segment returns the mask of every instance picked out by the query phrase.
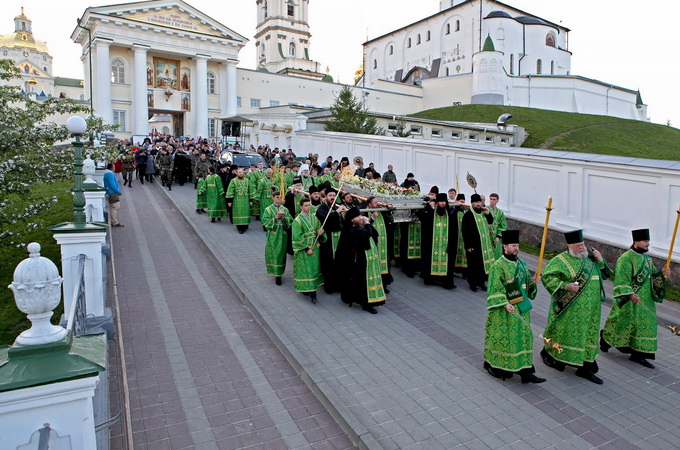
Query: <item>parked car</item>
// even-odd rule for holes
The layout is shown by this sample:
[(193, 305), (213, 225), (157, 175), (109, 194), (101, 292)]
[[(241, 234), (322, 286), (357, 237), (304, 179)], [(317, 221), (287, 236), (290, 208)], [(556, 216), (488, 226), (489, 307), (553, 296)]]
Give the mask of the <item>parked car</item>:
[(267, 162), (260, 154), (256, 153), (249, 153), (226, 151), (222, 153), (219, 159), (219, 163), (235, 164), (236, 165), (243, 168), (248, 167), (252, 164), (256, 166), (259, 162), (263, 162), (263, 168), (267, 168), (270, 166)]

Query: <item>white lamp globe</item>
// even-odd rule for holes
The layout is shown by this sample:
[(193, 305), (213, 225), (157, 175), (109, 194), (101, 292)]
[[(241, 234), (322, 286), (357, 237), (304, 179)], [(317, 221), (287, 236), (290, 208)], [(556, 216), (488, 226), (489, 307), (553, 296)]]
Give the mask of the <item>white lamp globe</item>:
[(82, 117), (78, 116), (71, 116), (67, 121), (66, 126), (70, 134), (75, 135), (82, 135), (86, 133), (87, 127), (86, 121)]

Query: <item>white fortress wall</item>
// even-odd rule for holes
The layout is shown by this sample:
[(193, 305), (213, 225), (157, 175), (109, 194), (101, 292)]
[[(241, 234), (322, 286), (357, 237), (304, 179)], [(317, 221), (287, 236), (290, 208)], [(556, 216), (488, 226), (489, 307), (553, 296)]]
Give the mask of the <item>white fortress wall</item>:
[[(502, 148), (482, 145), (447, 143), (401, 138), (314, 131), (299, 131), (295, 134), (292, 144), (296, 154), (303, 155), (311, 152), (336, 158), (362, 156), (365, 163), (373, 162), (381, 173), (392, 163), (400, 183), (408, 172), (413, 172), (425, 192), (434, 184), (443, 190), (456, 186), (456, 175), (460, 189), (468, 199), (473, 192), (464, 179), (468, 172), (476, 177), (479, 193), (488, 195), (497, 191), (500, 195), (500, 206), (510, 218), (541, 225), (545, 218), (545, 208), (549, 195), (553, 197), (551, 227), (563, 231), (582, 228), (587, 238), (626, 246), (630, 240), (630, 229), (650, 228), (652, 236), (651, 255), (664, 258), (667, 254), (680, 199), (680, 162), (650, 160), (522, 148)], [(676, 247), (673, 260), (680, 261), (680, 248)]]

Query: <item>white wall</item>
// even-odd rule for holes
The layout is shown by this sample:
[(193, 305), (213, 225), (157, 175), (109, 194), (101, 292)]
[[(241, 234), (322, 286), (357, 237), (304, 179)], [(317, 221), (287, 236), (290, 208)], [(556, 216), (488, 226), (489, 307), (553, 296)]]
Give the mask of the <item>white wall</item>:
[[(509, 217), (541, 225), (545, 218), (545, 207), (549, 195), (553, 197), (551, 228), (565, 231), (580, 228), (589, 239), (625, 245), (630, 244), (630, 229), (650, 228), (652, 240), (649, 253), (659, 257), (666, 257), (680, 200), (680, 162), (648, 160), (597, 155), (566, 155), (562, 152), (522, 148), (496, 148), (482, 145), (446, 143), (389, 137), (323, 132), (300, 131), (294, 136), (293, 148), (298, 155), (312, 151), (321, 155), (331, 155), (335, 158), (362, 156), (365, 163), (374, 162), (379, 171), (384, 172), (388, 164), (393, 164), (399, 181), (403, 180), (408, 172), (414, 173), (423, 190), (428, 190), (433, 184), (444, 190), (456, 186), (456, 176), (461, 191), (468, 198), (473, 192), (464, 179), (468, 172), (477, 179), (479, 193), (487, 195), (494, 191), (500, 194), (500, 206)], [(680, 262), (680, 246), (676, 246), (673, 259)]]

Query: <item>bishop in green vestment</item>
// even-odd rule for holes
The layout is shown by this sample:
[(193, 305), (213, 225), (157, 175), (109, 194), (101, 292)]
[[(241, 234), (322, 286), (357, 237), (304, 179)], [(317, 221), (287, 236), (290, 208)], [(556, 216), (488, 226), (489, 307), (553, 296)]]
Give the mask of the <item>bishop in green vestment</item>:
[(246, 231), (250, 222), (250, 203), (252, 195), (250, 188), (250, 181), (244, 176), (243, 169), (239, 168), (236, 174), (238, 176), (230, 181), (226, 194), (227, 204), (231, 209), (231, 221), (237, 228), (240, 234)]
[(595, 375), (599, 369), (595, 359), (598, 353), (598, 338), (601, 314), (602, 286), (603, 279), (609, 277), (611, 273), (599, 251), (592, 249), (592, 259), (584, 243), (581, 229), (564, 234), (569, 248), (552, 259), (546, 266), (542, 276), (542, 283), (552, 296), (547, 325), (543, 334), (544, 338), (552, 340), (559, 345), (559, 349), (547, 344), (541, 352), (544, 364), (563, 372), (566, 364), (578, 367), (576, 375), (598, 384), (602, 384), (603, 380)]
[(208, 215), (213, 223), (217, 220), (221, 220), (221, 218), (226, 216), (226, 208), (224, 196), (224, 191), (221, 179), (215, 172), (214, 166), (210, 166), (208, 169), (209, 173), (205, 180), (206, 200), (207, 198)]
[(630, 360), (652, 369), (656, 367), (648, 359), (654, 359), (657, 348), (657, 335), (656, 302), (661, 303), (665, 294), (665, 279), (670, 273), (670, 269), (657, 270), (649, 256), (644, 253), (648, 252), (650, 236), (648, 229), (632, 230), (633, 244), (617, 261), (614, 282), (614, 300), (610, 314), (601, 333), (600, 348), (606, 352), (612, 346), (624, 353), (631, 353)]
[(492, 193), (489, 197), (489, 210), (493, 218), (493, 223), (489, 225), (490, 237), (494, 250), (495, 258), (499, 258), (502, 254), (502, 232), (508, 228), (507, 220), (503, 211), (496, 206), (499, 199), (498, 193)]
[(530, 276), (526, 263), (518, 257), (519, 249), (519, 230), (505, 230), (502, 235), (503, 241), (503, 254), (492, 266), (490, 271), (487, 295), (487, 316), (484, 347), (484, 367), (493, 377), (505, 379), (512, 377), (513, 373), (519, 373), (523, 383), (541, 383), (546, 379), (536, 377), (532, 358), (533, 334), (530, 325), (531, 300), (535, 298), (537, 291), (536, 283)]
[(323, 284), (323, 278), (321, 274), (319, 247), (321, 241), (325, 241), (326, 237), (320, 222), (315, 215), (310, 213), (310, 201), (307, 197), (300, 200), (301, 212), (294, 220), (292, 226), (292, 240), (294, 269), (293, 270), (295, 290), (309, 296), (313, 304), (317, 302), (316, 289)]
[(273, 203), (266, 208), (262, 214), (262, 223), (267, 231), (267, 236), (265, 248), (265, 258), (267, 273), (274, 275), (276, 284), (281, 286), (282, 282), (281, 277), (285, 271), (287, 254), (286, 252), (289, 234), (293, 219), (289, 212), (283, 205), (281, 194), (278, 191), (273, 193)]

